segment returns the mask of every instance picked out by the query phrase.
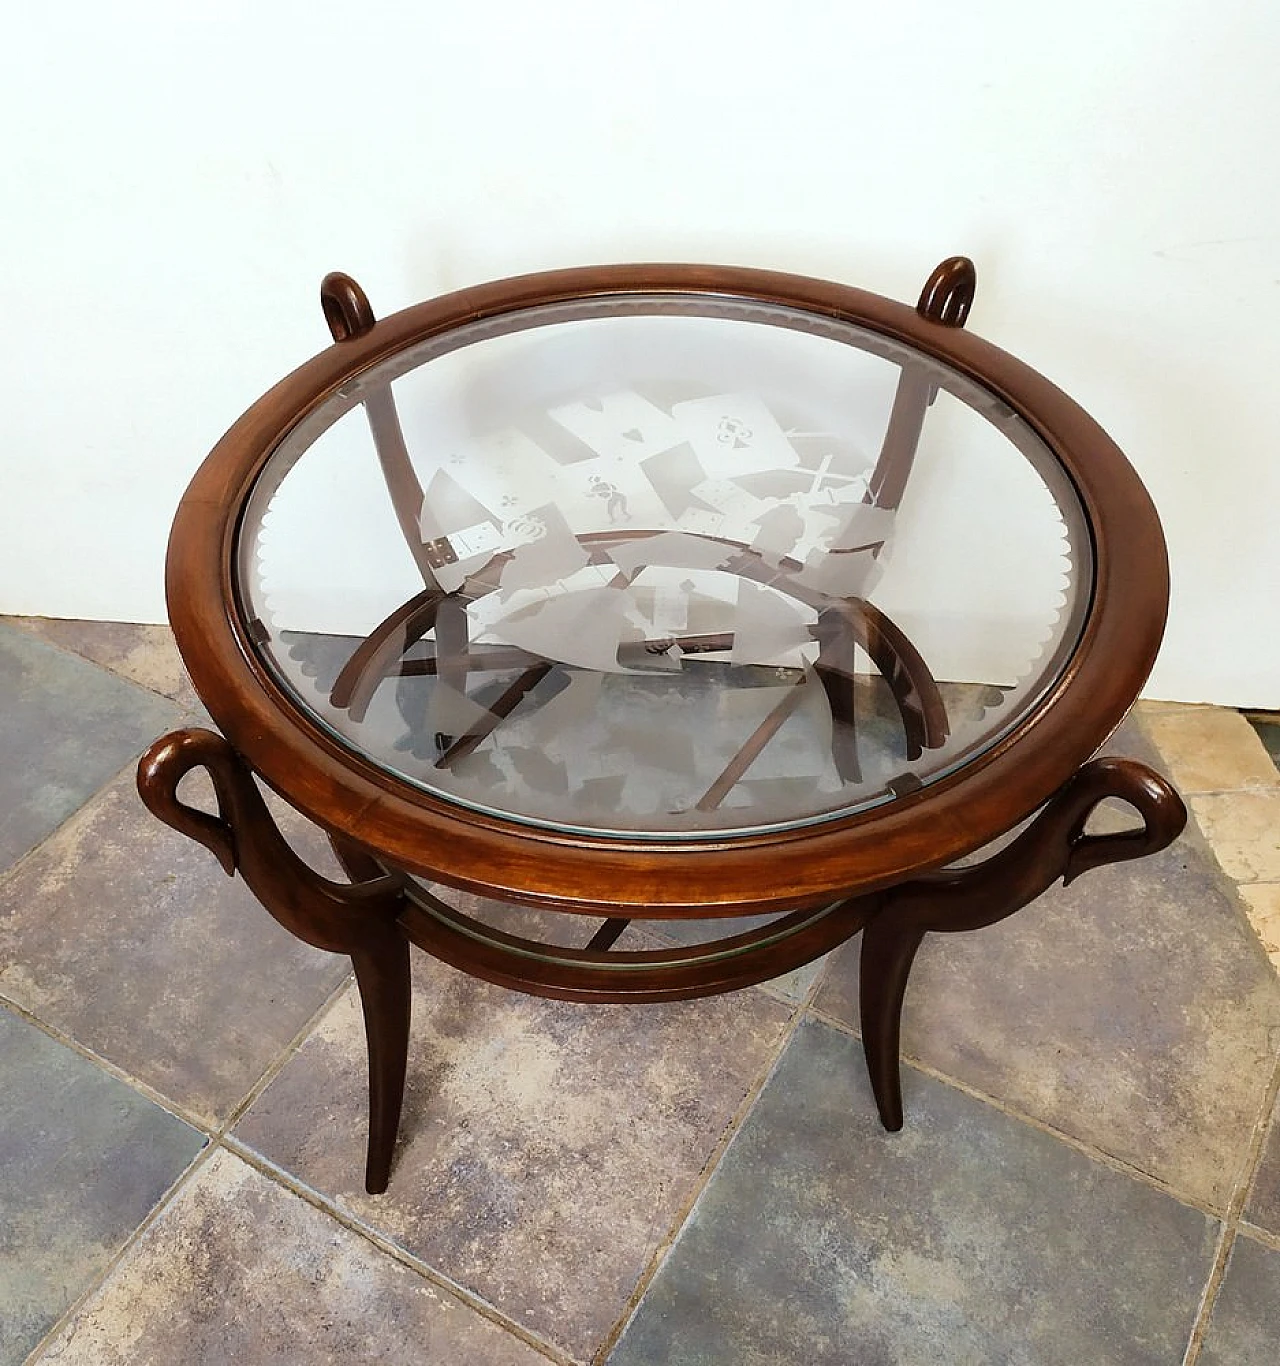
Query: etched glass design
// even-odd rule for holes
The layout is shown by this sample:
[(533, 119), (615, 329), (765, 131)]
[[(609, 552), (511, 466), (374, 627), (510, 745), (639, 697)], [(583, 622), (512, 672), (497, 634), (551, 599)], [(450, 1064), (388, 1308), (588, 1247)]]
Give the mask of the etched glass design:
[(793, 309), (722, 297), (651, 295), (547, 305), (469, 324), (423, 342), (359, 376), (300, 423), (272, 455), (253, 490), (240, 533), (238, 593), (263, 658), (303, 709), (351, 748), (414, 785), (451, 801), (538, 826), (632, 837), (721, 837), (827, 820), (913, 793), (990, 747), (1042, 700), (1074, 650), (1088, 604), (1092, 570), (1086, 521), (1066, 474), (1026, 422), (973, 380), (866, 329)]

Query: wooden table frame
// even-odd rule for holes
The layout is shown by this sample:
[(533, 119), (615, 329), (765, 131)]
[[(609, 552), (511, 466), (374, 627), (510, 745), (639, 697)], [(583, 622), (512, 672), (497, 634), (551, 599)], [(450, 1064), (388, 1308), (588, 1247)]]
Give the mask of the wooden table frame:
[[(972, 294), (972, 266), (955, 257), (933, 273), (915, 309), (828, 282), (747, 269), (665, 265), (602, 267), (521, 277), (441, 297), (375, 323), (362, 292), (345, 276), (329, 276), (321, 295), (336, 343), (286, 378), (247, 411), (209, 455), (184, 496), (171, 535), (167, 572), (169, 610), (179, 647), (198, 692), (225, 735), (192, 728), (162, 738), (140, 761), (138, 783), (144, 802), (161, 819), (212, 849), (228, 873), (240, 872), (270, 914), (305, 942), (352, 958), (364, 1013), (371, 1071), (367, 1189), (386, 1189), (408, 1063), (410, 943), (469, 973), (531, 993), (590, 1001), (658, 1001), (712, 994), (765, 980), (805, 964), (862, 930), (862, 1033), (873, 1090), (885, 1126), (900, 1128), (899, 1019), (911, 963), (925, 933), (976, 929), (1010, 915), (1058, 879), (1162, 849), (1183, 830), (1186, 809), (1166, 780), (1132, 760), (1090, 758), (1136, 697), (1158, 650), (1168, 602), (1167, 555), (1156, 514), (1139, 480), (1112, 442), (1075, 403), (1022, 363), (961, 330)], [(479, 319), (503, 320), (538, 304), (657, 294), (712, 295), (780, 304), (852, 323), (953, 367), (985, 388), (1036, 431), (1076, 488), (1093, 542), (1093, 590), (1079, 640), (1043, 699), (1006, 735), (953, 773), (877, 808), (788, 830), (661, 841), (543, 829), (473, 810), (418, 789), (342, 745), (291, 698), (263, 661), (234, 579), (238, 522), (263, 466), (294, 426), (362, 372), (422, 340)], [(602, 921), (582, 948), (552, 947), (498, 931), (453, 908), (418, 880)], [(731, 917), (765, 912), (777, 918), (759, 928), (686, 949), (621, 951), (612, 946), (629, 920)], [(326, 831), (351, 882), (321, 878), (288, 848), (261, 799), (254, 773)], [(872, 494), (897, 505), (928, 395), (906, 369)], [(398, 516), (413, 547), (412, 490), (394, 497), (402, 441), (389, 394), (364, 399)], [(396, 663), (397, 652), (371, 636), (362, 661), (334, 686), (350, 705)], [(1131, 804), (1142, 825), (1123, 834), (1086, 835), (1087, 818), (1109, 796)], [(177, 783), (195, 766), (208, 770), (218, 799), (216, 816), (178, 800)], [(1027, 828), (987, 861), (958, 870), (944, 867), (1038, 814)], [(441, 602), (426, 549), (414, 557), (424, 577), (426, 634)], [(936, 741), (928, 717), (901, 709), (910, 744)], [(898, 643), (877, 662), (887, 676), (908, 655)]]

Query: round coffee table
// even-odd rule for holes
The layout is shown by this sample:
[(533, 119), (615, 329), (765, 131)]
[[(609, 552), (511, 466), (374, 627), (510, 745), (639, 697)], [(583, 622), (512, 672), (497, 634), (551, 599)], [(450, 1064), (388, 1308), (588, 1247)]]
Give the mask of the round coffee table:
[[(980, 928), (1014, 912), (1058, 878), (1164, 848), (1184, 826), (1184, 805), (1164, 779), (1134, 761), (1090, 758), (1135, 698), (1159, 646), (1168, 599), (1166, 551), (1152, 503), (1118, 449), (1076, 404), (1016, 359), (962, 331), (975, 289), (972, 263), (953, 257), (934, 270), (915, 309), (828, 282), (744, 269), (665, 265), (592, 268), (522, 277), (448, 295), (376, 322), (362, 290), (343, 274), (325, 279), (321, 301), (335, 342), (257, 401), (214, 448), (182, 499), (170, 541), (166, 586), (173, 629), (196, 688), (223, 734), (191, 728), (160, 739), (139, 764), (139, 792), (155, 815), (207, 845), (293, 934), (354, 960), (370, 1056), (369, 1191), (387, 1187), (408, 1058), (410, 943), (469, 973), (532, 993), (601, 1002), (656, 1001), (727, 991), (796, 969), (862, 930), (861, 1014), (868, 1069), (884, 1125), (900, 1128), (899, 1017), (911, 962), (925, 933)], [(318, 876), (285, 845), (254, 783), (255, 774), (327, 833), (350, 883)], [(1116, 834), (1085, 833), (1088, 817), (1109, 796), (1135, 807), (1141, 825)], [(176, 785), (196, 765), (213, 777), (216, 816), (179, 801)], [(949, 867), (998, 839), (998, 853)]]

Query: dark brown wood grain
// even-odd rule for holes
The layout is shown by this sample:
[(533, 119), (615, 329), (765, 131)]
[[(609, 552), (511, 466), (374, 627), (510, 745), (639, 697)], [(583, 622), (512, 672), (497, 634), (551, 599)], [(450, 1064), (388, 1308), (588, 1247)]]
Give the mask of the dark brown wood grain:
[[(233, 424), (191, 481), (172, 528), (165, 576), (170, 614), (180, 650), (199, 694), (226, 738), (193, 729), (163, 738), (141, 761), (138, 788), (156, 816), (209, 847), (229, 873), (240, 873), (276, 919), (305, 941), (353, 958), (371, 1058), (369, 1190), (386, 1188), (403, 1090), (409, 1025), (408, 948), (410, 942), (476, 976), (536, 994), (592, 1001), (664, 1001), (734, 989), (794, 969), (864, 929), (862, 1003), (866, 1057), (884, 1123), (899, 1125), (898, 1024), (911, 963), (924, 934), (979, 928), (1015, 911), (1057, 878), (1161, 848), (1181, 831), (1186, 811), (1168, 783), (1137, 763), (1088, 760), (1132, 704), (1156, 656), (1168, 602), (1168, 564), (1161, 530), (1148, 495), (1119, 450), (1078, 405), (1023, 363), (962, 330), (973, 296), (973, 263), (954, 257), (934, 270), (916, 308), (824, 281), (755, 270), (697, 265), (626, 265), (540, 273), (460, 291), (376, 321), (360, 286), (344, 275), (327, 276), (321, 297), (336, 343), (282, 380)], [(1038, 434), (1080, 498), (1091, 544), (1093, 576), (1081, 631), (1065, 640), (1049, 690), (1007, 735), (936, 782), (861, 813), (762, 834), (656, 839), (550, 830), (467, 808), (412, 786), (331, 735), (277, 684), (255, 644), (255, 626), (237, 595), (238, 529), (258, 478), (289, 431), (374, 366), (432, 337), (447, 351), (463, 323), (489, 318), (498, 332), (519, 330), (523, 309), (560, 302), (643, 314), (656, 294), (757, 301), (853, 324), (974, 380)], [(468, 643), (465, 604), (496, 586), (480, 574), (456, 596), (438, 591), (424, 552), (416, 557), (428, 588), (391, 614), (356, 650), (334, 684), (330, 700), (358, 720), (383, 677), (428, 670), (458, 688), (474, 670), (525, 668), (492, 710), (496, 721), (549, 666), (532, 655)], [(853, 746), (853, 645), (870, 653), (898, 700), (910, 754), (946, 740), (948, 723), (937, 685), (906, 635), (872, 605), (853, 599), (819, 615), (817, 676)], [(604, 920), (581, 949), (543, 944), (483, 924), (442, 899), (445, 887)], [(933, 381), (907, 361), (869, 497), (892, 508), (904, 490)], [(421, 492), (404, 451), (388, 383), (374, 383), (349, 400), (365, 404), (404, 535), (413, 539)], [(612, 947), (630, 920), (727, 916), (774, 912), (771, 923), (693, 947), (620, 951)], [(284, 844), (252, 780), (255, 773), (327, 833), (352, 884), (318, 878)], [(750, 739), (703, 799), (714, 806), (812, 681), (801, 682)], [(1130, 801), (1144, 821), (1138, 832), (1096, 838), (1083, 832), (1088, 813), (1107, 795)], [(177, 782), (196, 765), (210, 771), (218, 813), (198, 811), (176, 798)], [(1002, 852), (972, 869), (943, 869), (1042, 809), (1034, 824)], [(738, 547), (733, 570), (750, 579), (767, 573), (748, 547)], [(435, 628), (434, 657), (404, 660), (404, 650)], [(446, 736), (440, 763), (450, 762), (479, 740)], [(841, 773), (857, 774), (857, 750), (847, 749)], [(596, 536), (601, 555), (626, 533)]]
[[(164, 736), (147, 751), (138, 765), (137, 786), (144, 803), (161, 820), (211, 849), (228, 875), (238, 873), (273, 917), (294, 935), (319, 949), (350, 955), (358, 984), (366, 1028), (370, 1084), (370, 1122), (366, 1184), (372, 1194), (386, 1190), (403, 1097), (411, 1005), (408, 944), (397, 923), (408, 904), (401, 880), (356, 851), (347, 849), (343, 865), (355, 877), (351, 884), (336, 883), (317, 874), (294, 853), (277, 828), (248, 769), (223, 737), (199, 727)], [(205, 769), (213, 784), (218, 810), (217, 815), (195, 809), (178, 798), (176, 789), (184, 776), (197, 767)]]
[[(1014, 841), (981, 864), (912, 878), (887, 892), (862, 934), (860, 1007), (864, 1049), (872, 1085), (883, 1122), (890, 1131), (901, 1128), (903, 1121), (899, 1068), (899, 1042), (902, 1005), (913, 958), (927, 933), (971, 931), (994, 924), (1025, 906), (1059, 879), (1068, 884), (1087, 869), (1153, 854), (1168, 846), (1183, 830), (1187, 817), (1185, 806), (1168, 781), (1138, 762), (1109, 756), (1086, 764)], [(1105, 835), (1087, 835), (1085, 825), (1098, 804), (1111, 797), (1129, 803), (1141, 818), (1141, 825), (1132, 831)]]
[[(192, 481), (172, 529), (167, 570), (169, 609), (180, 649), (205, 704), (233, 745), (266, 781), (324, 827), (377, 847), (399, 865), (478, 892), (585, 913), (647, 909), (652, 914), (733, 914), (747, 907), (813, 905), (856, 887), (871, 891), (974, 850), (994, 830), (1010, 828), (1059, 789), (1118, 723), (1149, 672), (1162, 633), (1168, 593), (1167, 558), (1158, 520), (1146, 492), (1118, 449), (1078, 405), (1025, 364), (962, 330), (923, 318), (915, 309), (832, 283), (762, 271), (707, 266), (631, 265), (551, 272), (468, 289), (391, 315), (307, 362), (256, 402), (218, 444)], [(258, 659), (232, 582), (238, 512), (276, 444), (296, 422), (360, 372), (419, 340), (481, 317), (517, 319), (519, 309), (550, 301), (645, 295), (655, 291), (759, 299), (846, 320), (947, 363), (987, 388), (1040, 434), (1077, 488), (1093, 535), (1095, 578), (1089, 615), (1076, 650), (1040, 706), (999, 743), (956, 773), (909, 797), (861, 814), (789, 831), (727, 839), (652, 842), (535, 830), (435, 798), (354, 755), (300, 712)]]

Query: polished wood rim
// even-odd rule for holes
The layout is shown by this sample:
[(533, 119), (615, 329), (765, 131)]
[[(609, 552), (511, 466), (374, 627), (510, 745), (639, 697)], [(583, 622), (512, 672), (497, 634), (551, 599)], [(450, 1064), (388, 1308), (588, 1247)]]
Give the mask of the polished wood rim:
[[(970, 852), (1030, 814), (1067, 782), (1122, 718), (1151, 669), (1162, 635), (1168, 600), (1168, 554), (1148, 493), (1115, 444), (1081, 408), (1047, 380), (1005, 352), (965, 332), (924, 318), (913, 308), (834, 283), (749, 269), (690, 265), (625, 265), (541, 273), (452, 293), (393, 315), (309, 360), (250, 407), (209, 454), (181, 501), (171, 535), (165, 577), (171, 622), (198, 693), (236, 750), (269, 785), (327, 830), (381, 854), (388, 862), (455, 886), (513, 900), (596, 914), (711, 915), (808, 906), (889, 885)], [(1034, 430), (1058, 459), (1079, 494), (1093, 542), (1093, 594), (1079, 644), (1056, 683), (1033, 711), (991, 749), (909, 797), (852, 816), (767, 834), (664, 842), (549, 831), (479, 813), (419, 790), (347, 750), (297, 707), (258, 658), (236, 600), (233, 577), (237, 527), (256, 478), (280, 442), (308, 414), (363, 371), (416, 343), (464, 324), (549, 303), (659, 292), (718, 296), (787, 306), (863, 327), (949, 365), (1000, 398)]]

